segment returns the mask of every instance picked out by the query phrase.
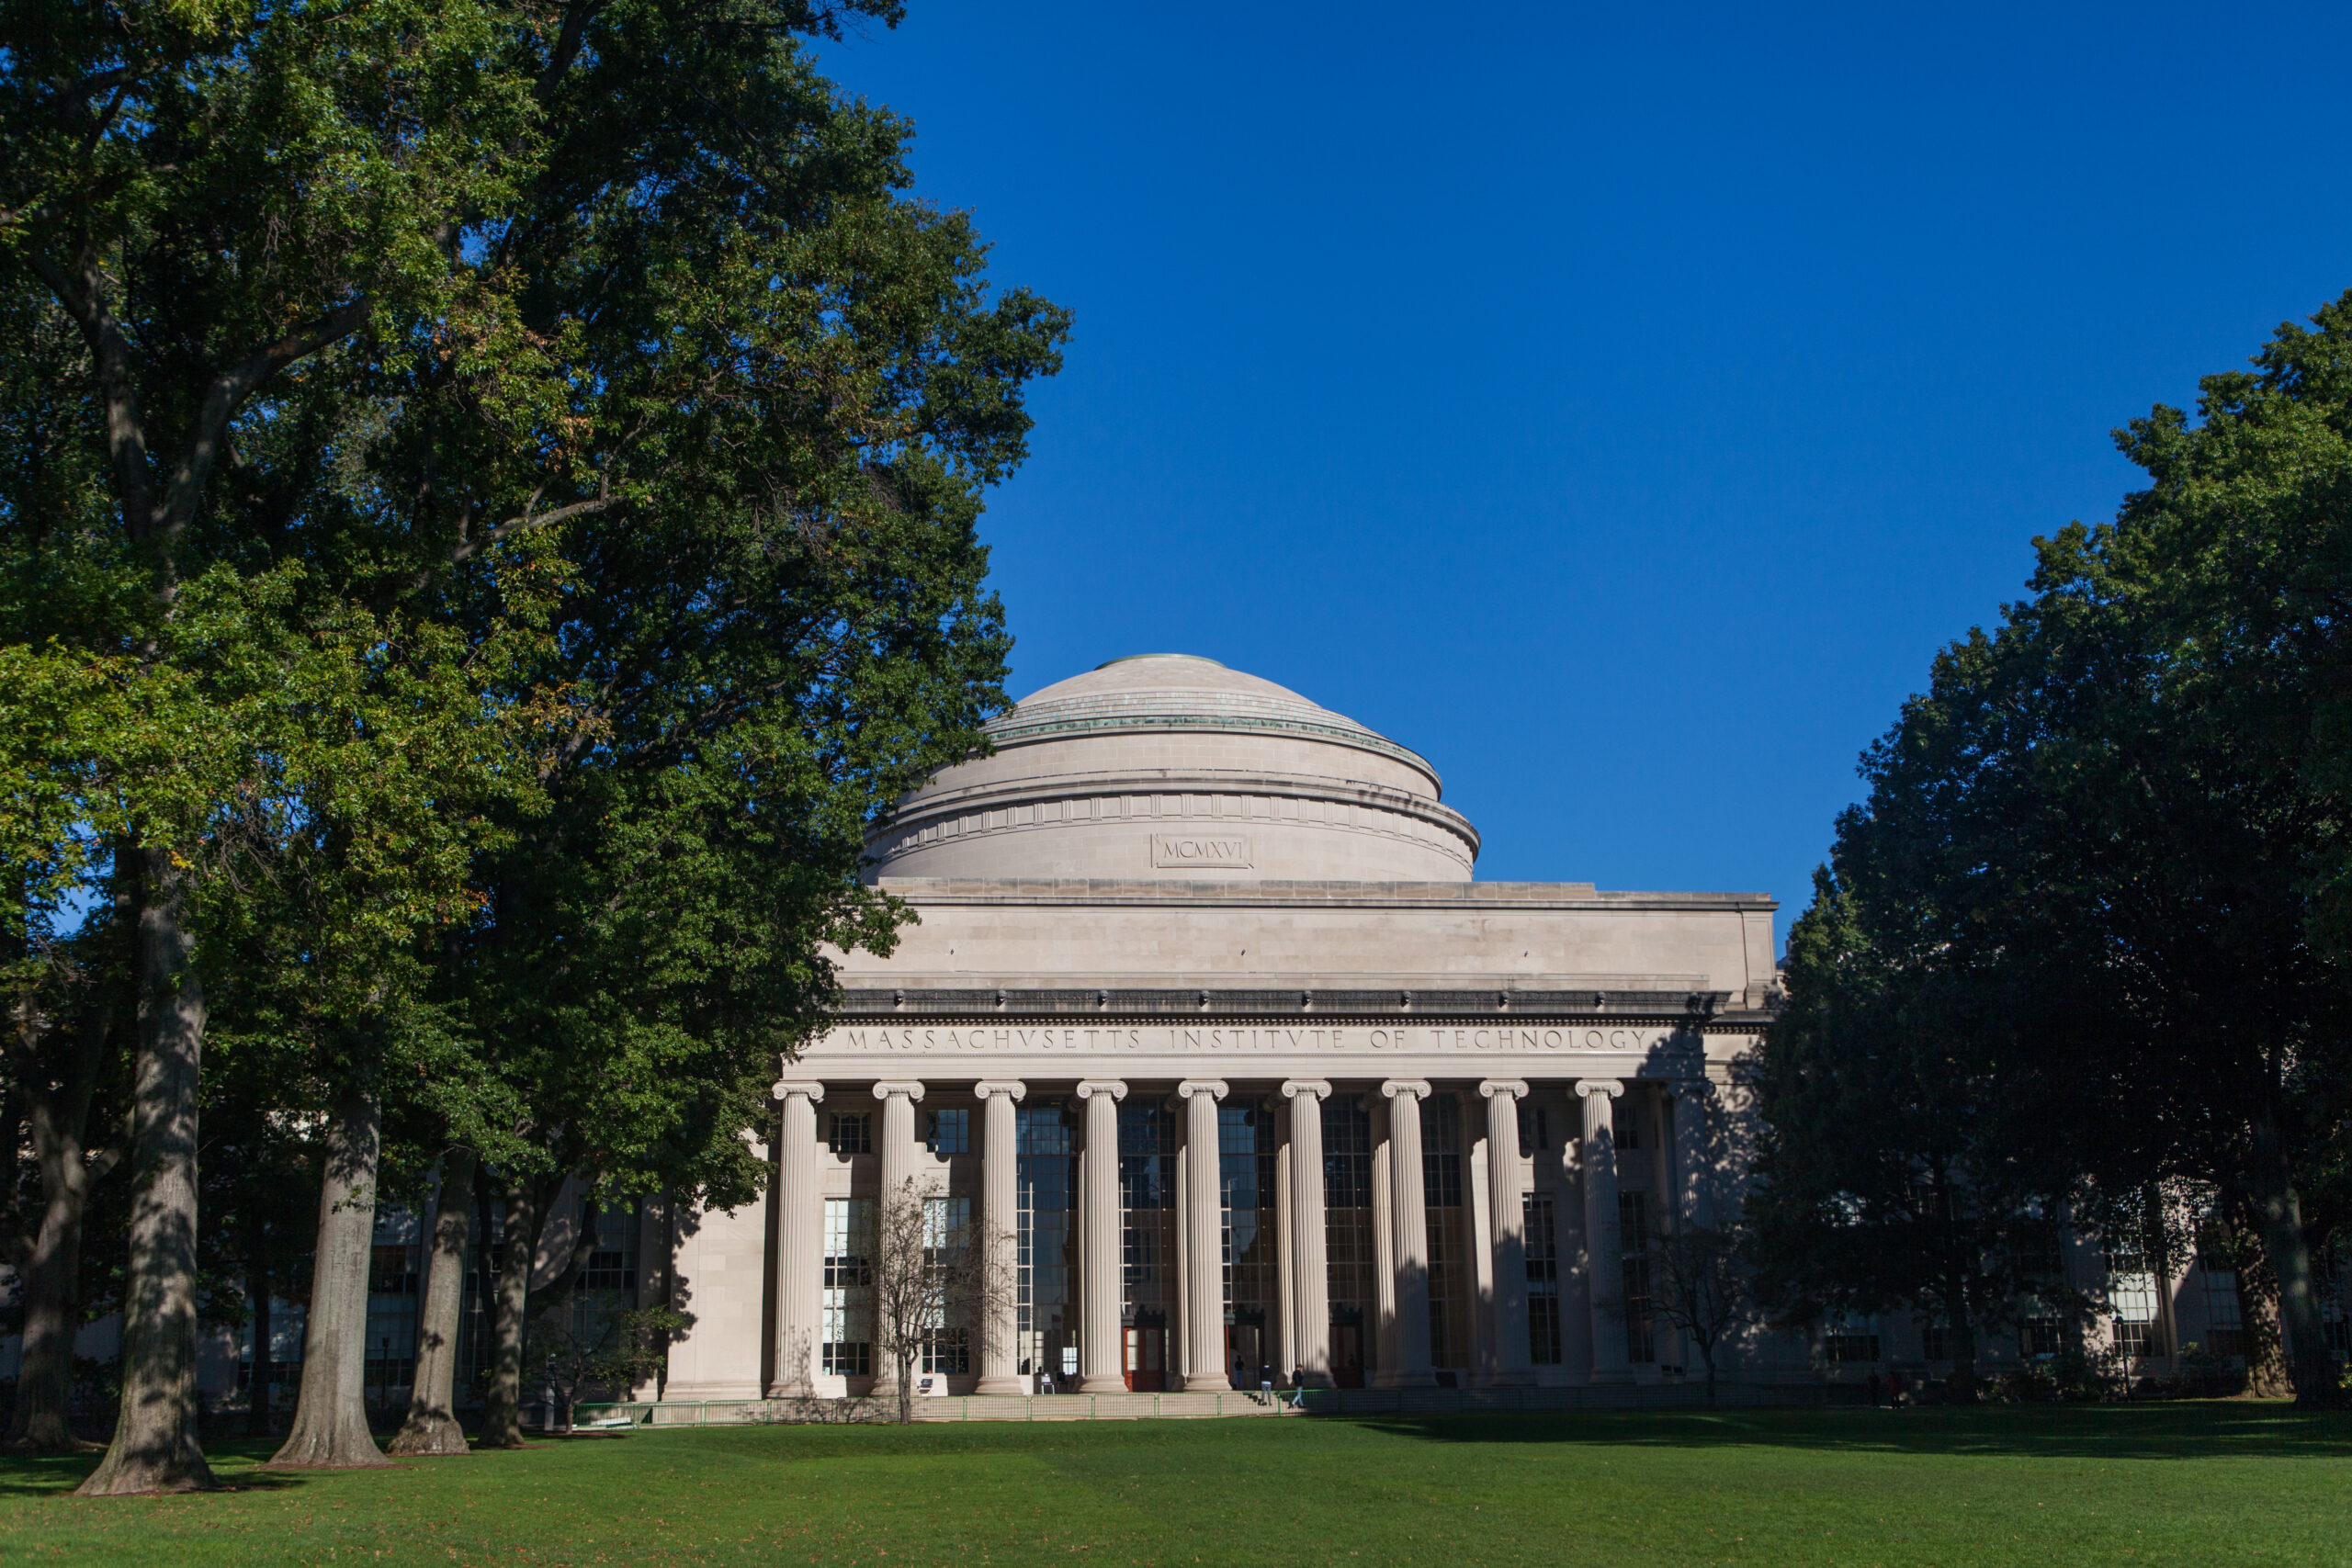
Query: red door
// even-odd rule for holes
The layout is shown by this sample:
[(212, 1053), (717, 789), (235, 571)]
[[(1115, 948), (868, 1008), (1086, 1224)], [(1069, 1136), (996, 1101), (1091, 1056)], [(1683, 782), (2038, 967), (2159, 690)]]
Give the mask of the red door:
[(1124, 1329), (1124, 1364), (1125, 1386), (1132, 1392), (1159, 1392), (1164, 1389), (1165, 1376), (1164, 1364), (1165, 1327), (1130, 1325)]
[(1359, 1388), (1364, 1386), (1361, 1325), (1335, 1324), (1330, 1328), (1330, 1368), (1336, 1387)]

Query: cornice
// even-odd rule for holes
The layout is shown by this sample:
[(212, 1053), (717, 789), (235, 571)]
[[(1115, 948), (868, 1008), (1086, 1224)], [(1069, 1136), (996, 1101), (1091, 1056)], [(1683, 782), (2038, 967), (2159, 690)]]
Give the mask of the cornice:
[(920, 908), (1313, 908), (1502, 911), (1512, 909), (1545, 910), (1772, 913), (1779, 900), (1761, 893), (1600, 891), (1590, 883), (1407, 882), (1069, 878), (892, 877), (885, 874), (878, 889)]
[(1283, 1019), (1437, 1024), (1465, 1021), (1487, 1025), (1515, 1021), (1579, 1024), (1600, 1021), (1749, 1027), (1774, 1015), (1731, 1008), (1736, 993), (1716, 990), (1292, 989), (1210, 987), (1113, 988), (922, 988), (858, 987), (845, 989), (835, 1016), (846, 1021), (997, 1019), (1063, 1023), (1074, 1018), (1255, 1022)]

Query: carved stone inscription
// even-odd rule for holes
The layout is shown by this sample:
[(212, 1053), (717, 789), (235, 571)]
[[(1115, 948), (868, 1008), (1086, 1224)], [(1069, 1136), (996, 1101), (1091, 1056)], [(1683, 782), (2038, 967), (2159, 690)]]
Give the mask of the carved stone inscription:
[(1134, 1026), (945, 1026), (849, 1028), (832, 1030), (808, 1049), (808, 1057), (887, 1054), (951, 1053), (1162, 1055), (1335, 1054), (1339, 1055), (1642, 1053), (1660, 1049), (1676, 1036), (1665, 1028), (1587, 1028), (1566, 1026), (1235, 1027)]
[(1252, 865), (1248, 836), (1229, 833), (1181, 833), (1155, 832), (1150, 835), (1152, 863), (1157, 868), (1189, 868), (1248, 869)]

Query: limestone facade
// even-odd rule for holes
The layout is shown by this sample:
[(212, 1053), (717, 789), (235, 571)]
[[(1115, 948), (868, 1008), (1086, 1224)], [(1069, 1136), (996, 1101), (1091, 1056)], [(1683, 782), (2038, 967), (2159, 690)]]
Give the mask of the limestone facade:
[(877, 1380), (862, 1236), (883, 1193), (911, 1190), (972, 1235), (1005, 1242), (1010, 1288), (981, 1321), (951, 1327), (921, 1368), (925, 1392), (1525, 1384), (1669, 1378), (1686, 1359), (1668, 1326), (1643, 1308), (1642, 1237), (1707, 1203), (1710, 1185), (1737, 1179), (1737, 1063), (1770, 1017), (1776, 904), (1763, 895), (1606, 893), (1589, 885), (1475, 882), (1478, 840), (1418, 754), (1274, 684), (1185, 656), (1144, 656), (1047, 687), (995, 724), (996, 754), (951, 769), (908, 799), (869, 843), (874, 878), (918, 916), (890, 955), (841, 954), (844, 1000), (834, 1027), (778, 1075), (773, 1190), (763, 1211), (700, 1214), (684, 1226), (674, 1275), (696, 1325), (671, 1352), (670, 1399), (865, 1393)]

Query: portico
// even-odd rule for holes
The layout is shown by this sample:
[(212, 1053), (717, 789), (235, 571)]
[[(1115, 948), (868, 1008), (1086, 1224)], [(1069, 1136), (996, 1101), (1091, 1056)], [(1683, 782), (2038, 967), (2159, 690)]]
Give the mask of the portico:
[(994, 726), (998, 753), (952, 770), (908, 800), (874, 842), (874, 876), (917, 916), (891, 954), (844, 953), (837, 1021), (779, 1074), (769, 1216), (703, 1214), (677, 1260), (689, 1291), (736, 1303), (756, 1269), (763, 1327), (750, 1343), (731, 1305), (672, 1350), (672, 1383), (699, 1397), (865, 1393), (883, 1373), (860, 1338), (858, 1225), (876, 1196), (908, 1183), (1008, 1246), (1019, 1289), (925, 1364), (931, 1393), (1219, 1389), (1238, 1386), (1503, 1387), (1649, 1381), (1672, 1374), (1680, 1352), (1647, 1301), (1646, 1239), (1705, 1207), (1716, 1134), (1740, 1115), (1736, 1065), (1764, 1022), (1774, 976), (1771, 900), (1733, 894), (1611, 894), (1585, 884), (1476, 883), (1476, 833), (1439, 799), (1435, 772), (1413, 753), (1288, 692), (1197, 659), (1125, 660), (1036, 694)]

